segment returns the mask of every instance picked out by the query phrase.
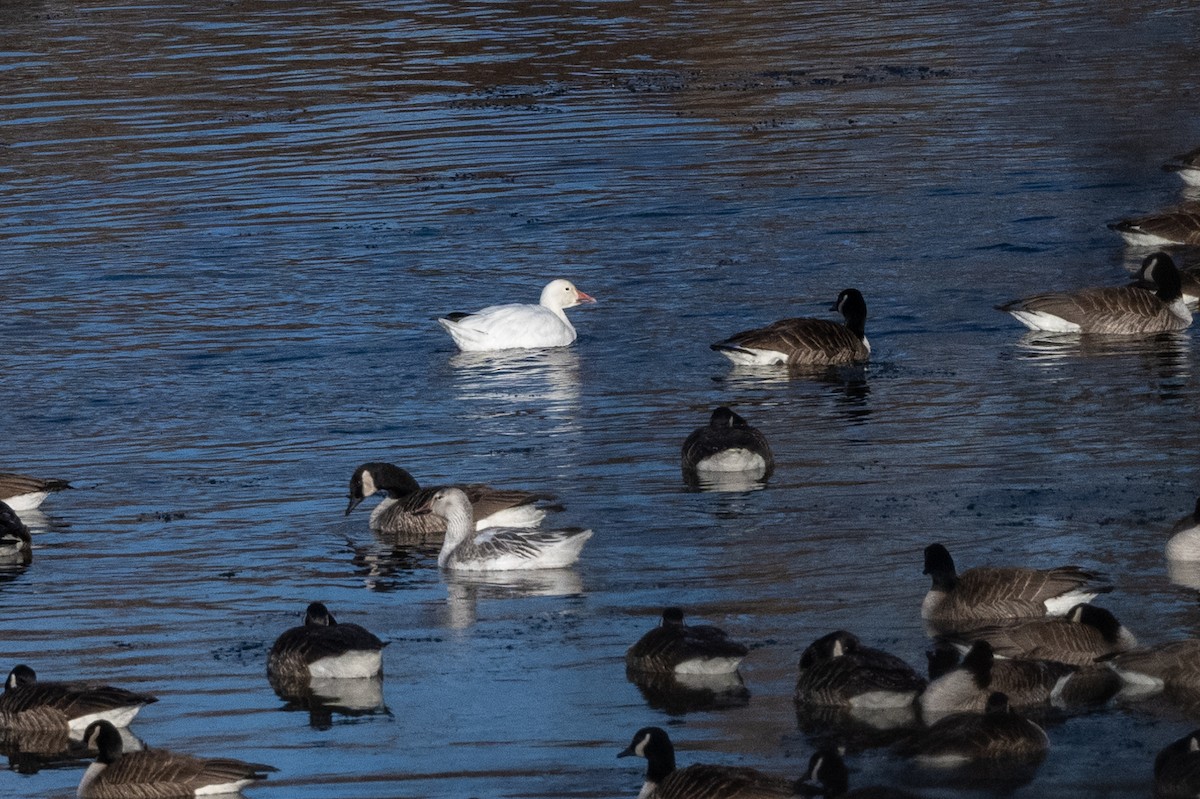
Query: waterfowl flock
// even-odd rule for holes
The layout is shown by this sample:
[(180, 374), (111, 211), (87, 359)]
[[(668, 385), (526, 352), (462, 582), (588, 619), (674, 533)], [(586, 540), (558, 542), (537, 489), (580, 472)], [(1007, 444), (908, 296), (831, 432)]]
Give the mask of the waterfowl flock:
[[(793, 700), (798, 708), (834, 708), (861, 723), (886, 725), (895, 756), (936, 772), (1030, 777), (1054, 743), (1041, 723), (1047, 712), (1102, 708), (1116, 696), (1134, 699), (1169, 691), (1200, 693), (1200, 638), (1143, 647), (1112, 611), (1092, 601), (1114, 590), (1101, 574), (1076, 566), (981, 565), (959, 572), (947, 547), (933, 541), (922, 552), (930, 589), (912, 602), (911, 613), (924, 621), (931, 639), (924, 676), (901, 657), (867, 644), (847, 629), (835, 629), (807, 644), (798, 659)], [(422, 486), (407, 469), (381, 460), (360, 464), (351, 475), (346, 517), (370, 497), (382, 496), (367, 520), (368, 529), (396, 543), (438, 545), (436, 565), (445, 574), (567, 570), (582, 557), (593, 529), (541, 527), (548, 514), (564, 510), (555, 493), (471, 483)], [(120, 731), (157, 696), (105, 685), (39, 680), (31, 666), (14, 666), (0, 695), (0, 730), (64, 732), (87, 746), (95, 758), (80, 777), (78, 796), (88, 798), (198, 796), (237, 792), (277, 771), (273, 766), (227, 758), (203, 758), (157, 749), (128, 750)], [(1178, 331), (1190, 326), (1200, 278), (1178, 268), (1169, 253), (1147, 254), (1132, 285), (1035, 294), (997, 306), (1032, 330), (1060, 334), (1135, 336)], [(661, 726), (640, 728), (618, 757), (637, 756), (647, 761), (638, 799), (737, 799), (741, 797), (913, 797), (894, 785), (852, 788), (845, 750), (819, 747), (802, 775), (774, 775), (741, 765), (676, 764), (674, 744)], [(866, 333), (867, 303), (858, 288), (844, 288), (830, 309), (844, 319), (789, 318), (738, 332), (709, 346), (738, 367), (805, 369), (863, 364), (872, 356)], [(357, 623), (339, 623), (323, 602), (312, 601), (300, 625), (282, 631), (266, 655), (266, 677), (281, 695), (301, 695), (320, 681), (382, 680), (385, 641)], [(654, 681), (659, 691), (687, 690), (689, 678), (719, 677), (741, 687), (739, 668), (752, 649), (711, 624), (687, 624), (682, 608), (667, 607), (656, 624), (624, 651), (624, 662), (631, 681)], [(466, 353), (567, 347), (578, 337), (565, 309), (597, 302), (566, 279), (546, 284), (537, 304), (492, 305), (472, 313), (449, 313), (436, 321)], [(763, 487), (777, 468), (768, 436), (728, 406), (720, 406), (681, 443), (680, 467), (688, 486), (709, 487), (731, 473)], [(33, 540), (19, 513), (37, 508), (48, 495), (71, 487), (67, 481), (0, 472), (0, 562), (31, 563)], [(1200, 729), (1163, 749), (1153, 765), (1153, 786), (1158, 796), (1200, 796)], [(1200, 212), (1185, 208), (1113, 224), (1135, 246), (1200, 243)], [(1165, 548), (1169, 560), (1200, 562), (1200, 503), (1174, 526)], [(1200, 186), (1200, 157), (1193, 151), (1168, 164), (1188, 182)]]

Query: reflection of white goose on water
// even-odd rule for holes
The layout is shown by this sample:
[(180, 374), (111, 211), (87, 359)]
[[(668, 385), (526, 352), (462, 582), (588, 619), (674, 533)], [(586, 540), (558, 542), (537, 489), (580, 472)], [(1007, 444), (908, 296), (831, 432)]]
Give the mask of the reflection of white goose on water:
[(452, 570), (473, 571), (494, 571), (560, 568), (573, 564), (578, 558), (583, 545), (592, 535), (592, 531), (579, 529), (541, 530), (495, 527), (476, 532), (469, 499), (461, 490), (452, 487), (439, 490), (421, 512), (438, 514), (447, 518), (447, 531), (438, 559), (439, 567)]

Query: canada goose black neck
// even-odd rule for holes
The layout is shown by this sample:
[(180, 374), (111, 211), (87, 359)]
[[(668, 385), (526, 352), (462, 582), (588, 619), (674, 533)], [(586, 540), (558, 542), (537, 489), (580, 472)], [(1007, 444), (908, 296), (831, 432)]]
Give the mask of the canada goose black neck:
[(712, 414), (710, 420), (710, 427), (721, 429), (730, 428), (740, 428), (744, 429), (750, 427), (745, 419), (731, 409), (725, 406), (720, 406), (715, 409)]
[(641, 756), (647, 760), (646, 782), (659, 783), (676, 769), (674, 749), (667, 733), (659, 727), (645, 727), (635, 733), (629, 746), (616, 756), (620, 758), (630, 756)]
[(994, 664), (994, 652), (991, 644), (986, 641), (976, 641), (963, 659), (962, 666), (970, 672), (974, 681), (979, 688), (986, 689), (991, 683)]
[(1116, 643), (1120, 641), (1121, 624), (1112, 613), (1105, 609), (1086, 603), (1082, 603), (1072, 608), (1068, 613), (1068, 619), (1073, 622), (1090, 626), (1097, 630), (1107, 643)]
[(860, 339), (865, 339), (865, 323), (867, 316), (867, 309), (865, 301), (862, 295), (857, 289), (847, 288), (842, 291), (831, 309), (840, 312), (844, 317), (846, 327)]
[(1193, 512), (1193, 520), (1200, 524), (1200, 498), (1198, 498), (1195, 508)]
[(940, 543), (928, 545), (924, 552), (925, 562), (924, 573), (932, 578), (933, 589), (944, 591), (952, 590), (957, 582), (957, 575), (954, 562), (948, 550)]
[(371, 462), (359, 466), (352, 475), (349, 491), (349, 504), (345, 512), (347, 516), (363, 499), (383, 490), (390, 499), (397, 499), (408, 496), (420, 490), (420, 485), (409, 472), (392, 464), (384, 462)]
[(36, 684), (36, 672), (30, 667), (23, 664), (19, 664), (12, 669), (5, 682), (5, 690), (7, 691)]
[(808, 770), (798, 785), (798, 794), (804, 796), (816, 796), (839, 797), (847, 792), (849, 783), (849, 773), (844, 761), (836, 750), (827, 748), (814, 753), (810, 759)]
[(860, 641), (855, 635), (844, 630), (839, 630), (828, 634), (816, 640), (806, 648), (802, 655), (799, 665), (801, 669), (811, 668), (818, 663), (825, 662), (858, 650), (860, 646)]
[(661, 627), (677, 627), (684, 626), (684, 615), (682, 610), (677, 607), (669, 607), (664, 609), (661, 620)]
[(91, 723), (85, 731), (83, 738), (84, 744), (97, 750), (97, 762), (109, 765), (116, 763), (123, 756), (123, 746), (120, 734), (115, 726), (106, 720), (100, 720)]
[(993, 692), (988, 696), (985, 709), (985, 715), (991, 717), (1002, 717), (1012, 715), (1013, 713), (1008, 696), (1001, 692)]
[(320, 626), (335, 626), (337, 623), (335, 619), (324, 604), (320, 602), (312, 602), (308, 607), (306, 611), (305, 622), (305, 626), (311, 627)]
[(1166, 252), (1156, 252), (1146, 257), (1143, 262), (1141, 270), (1144, 277), (1153, 282), (1157, 288), (1156, 295), (1165, 302), (1170, 303), (1182, 297), (1182, 284), (1180, 275), (1172, 258)]
[(933, 649), (927, 652), (927, 668), (930, 681), (935, 680), (957, 668), (961, 660), (959, 652), (952, 644), (941, 642), (936, 643)]

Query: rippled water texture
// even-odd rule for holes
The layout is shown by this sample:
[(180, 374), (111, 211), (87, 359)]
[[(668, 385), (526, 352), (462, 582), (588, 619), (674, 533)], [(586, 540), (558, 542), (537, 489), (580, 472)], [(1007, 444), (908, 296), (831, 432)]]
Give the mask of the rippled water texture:
[[(1199, 144), (1200, 18), (1185, 4), (1009, 3), (249, 2), (0, 3), (0, 419), (4, 469), (72, 480), (31, 521), (35, 559), (0, 582), (0, 672), (26, 661), (46, 679), (91, 677), (159, 695), (131, 729), (151, 746), (272, 763), (281, 771), (247, 794), (266, 797), (630, 797), (641, 785), (642, 761), (614, 759), (639, 726), (668, 724), (682, 763), (724, 761), (798, 776), (812, 753), (819, 724), (797, 716), (791, 697), (798, 654), (813, 638), (843, 626), (923, 667), (921, 549), (944, 540), (962, 565), (1072, 562), (1108, 573), (1115, 589), (1105, 603), (1147, 643), (1194, 635), (1200, 610), (1186, 574), (1171, 582), (1162, 554), (1166, 528), (1193, 506), (1199, 486), (1195, 333), (1132, 342), (1036, 341), (992, 305), (1040, 290), (1122, 282), (1139, 260), (1104, 224), (1178, 202), (1181, 185), (1159, 163)], [(367, 506), (343, 517), (351, 471), (370, 460), (394, 461), (426, 482), (477, 481), (557, 492), (566, 509), (550, 522), (596, 530), (577, 568), (564, 573), (467, 580), (440, 576), (429, 552), (398, 549), (369, 532)], [(1051, 755), (1017, 796), (1147, 797), (1154, 752), (1200, 723), (1194, 712), (1158, 701), (1051, 721)], [(268, 646), (315, 599), (388, 640), (383, 684), (323, 708), (275, 696), (264, 675)], [(867, 296), (873, 357), (867, 368), (818, 377), (734, 370), (706, 344), (782, 316), (821, 315), (846, 285)], [(677, 701), (627, 683), (621, 655), (671, 603), (751, 644), (742, 687)], [(571, 349), (498, 358), (459, 356), (432, 317), (502, 301), (534, 301), (544, 282), (561, 275), (600, 301), (571, 312), (581, 337)], [(732, 405), (772, 440), (777, 468), (765, 491), (688, 491), (679, 472), (679, 444), (719, 403)], [(1, 796), (71, 797), (83, 765), (15, 757), (0, 778)], [(853, 784), (910, 781), (908, 765), (884, 747), (850, 752)], [(933, 778), (928, 796), (962, 795)]]

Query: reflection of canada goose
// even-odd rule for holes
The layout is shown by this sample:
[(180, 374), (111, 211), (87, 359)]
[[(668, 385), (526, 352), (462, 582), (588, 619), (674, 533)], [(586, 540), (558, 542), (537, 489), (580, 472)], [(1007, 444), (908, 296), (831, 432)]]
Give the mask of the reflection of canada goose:
[(687, 437), (682, 447), (682, 467), (685, 471), (738, 472), (754, 471), (759, 479), (769, 476), (773, 469), (773, 456), (765, 436), (756, 428), (747, 423), (745, 419), (727, 407), (721, 406), (713, 411), (708, 425), (697, 429)]
[(307, 608), (304, 625), (288, 629), (277, 638), (268, 655), (268, 676), (273, 679), (336, 678), (363, 678), (375, 676), (381, 672), (381, 652), (386, 644), (376, 636), (357, 624), (339, 624), (323, 603), (313, 602)]
[(744, 645), (730, 640), (725, 632), (716, 627), (708, 625), (686, 625), (682, 609), (671, 607), (663, 611), (660, 624), (641, 637), (626, 653), (626, 667), (637, 671), (688, 674), (723, 674), (736, 671), (741, 661), (749, 651)]
[(782, 319), (764, 327), (741, 331), (720, 342), (710, 345), (712, 349), (724, 355), (736, 364), (745, 365), (787, 364), (797, 366), (821, 366), (849, 364), (868, 360), (870, 346), (865, 334), (866, 306), (863, 296), (857, 289), (844, 289), (831, 309), (842, 313), (846, 324), (812, 318), (794, 318)]
[(857, 637), (847, 631), (839, 630), (822, 637), (808, 646), (801, 656), (795, 694), (795, 701), (826, 706), (847, 706), (865, 709), (902, 707), (911, 704), (926, 682), (903, 660), (879, 649), (863, 646)]
[(932, 544), (926, 547), (924, 573), (931, 577), (932, 585), (922, 604), (922, 618), (951, 624), (976, 621), (1061, 615), (1079, 603), (1087, 601), (1109, 588), (1089, 585), (1099, 576), (1075, 566), (1061, 566), (1050, 570), (1019, 567), (975, 567), (958, 575), (954, 562), (947, 549), (942, 544)]
[(940, 719), (902, 749), (925, 765), (939, 767), (954, 767), (978, 760), (1042, 758), (1048, 747), (1048, 740), (1044, 731), (1036, 724), (1012, 710), (1006, 696), (998, 691), (989, 695), (984, 713), (955, 713)]
[(58, 479), (44, 479), (13, 473), (0, 472), (0, 499), (15, 511), (33, 510), (51, 493), (71, 488), (67, 481)]
[(915, 799), (914, 795), (907, 792), (891, 788), (875, 786), (849, 790), (849, 773), (844, 761), (836, 749), (826, 748), (812, 754), (807, 772), (799, 785), (799, 794), (803, 796), (823, 796), (827, 799)]
[(1192, 315), (1182, 297), (1180, 274), (1170, 258), (1157, 260), (1145, 269), (1147, 277), (1158, 288), (1153, 292), (1134, 286), (1123, 286), (1092, 288), (1071, 293), (1065, 292), (1038, 294), (997, 306), (998, 310), (1005, 311), (1032, 330), (1059, 333), (1076, 333), (1130, 335), (1159, 333), (1182, 330), (1192, 325)]
[(618, 757), (639, 756), (648, 760), (645, 781), (638, 799), (772, 799), (795, 796), (796, 785), (793, 781), (764, 774), (751, 768), (716, 765), (697, 764), (676, 770), (674, 748), (666, 732), (659, 727), (647, 727), (638, 731), (630, 744)]
[(0, 726), (21, 730), (43, 730), (72, 729), (77, 733), (95, 720), (103, 719), (122, 727), (128, 725), (143, 706), (157, 701), (156, 697), (109, 686), (100, 686), (77, 683), (39, 681), (33, 669), (24, 664), (13, 667), (4, 685), (4, 690), (0, 697)]
[(28, 564), (31, 560), (32, 540), (29, 530), (10, 506), (0, 500), (0, 562), (9, 563), (17, 562)]
[(547, 284), (542, 291), (538, 304), (510, 304), (490, 306), (473, 313), (451, 313), (437, 320), (462, 351), (489, 351), (518, 348), (524, 349), (567, 346), (576, 340), (576, 331), (563, 310), (584, 303), (596, 302), (594, 298), (579, 290), (570, 281), (559, 279)]
[(1166, 689), (1176, 689), (1200, 693), (1200, 639), (1193, 638), (1152, 647), (1122, 652), (1103, 659), (1129, 686), (1147, 691)]
[(1200, 146), (1190, 151), (1173, 157), (1163, 164), (1163, 170), (1176, 172), (1185, 183), (1195, 186), (1200, 186)]
[(1092, 664), (1099, 656), (1125, 651), (1136, 647), (1136, 639), (1109, 611), (1090, 604), (1079, 604), (1063, 617), (1032, 620), (1010, 626), (981, 628), (963, 633), (963, 637), (971, 641), (984, 640), (989, 643), (997, 657), (1043, 659), (1081, 666)]
[[(365, 498), (382, 491), (387, 495), (371, 513), (370, 528), (382, 533), (405, 535), (442, 535), (446, 530), (446, 521), (441, 515), (417, 513), (441, 487), (422, 488), (408, 471), (388, 463), (374, 462), (358, 466), (350, 482), (350, 501), (346, 511), (347, 515)], [(479, 530), (491, 526), (529, 527), (539, 524), (548, 510), (537, 505), (541, 501), (555, 499), (552, 493), (499, 489), (483, 484), (456, 485), (468, 495)]]
[(1154, 767), (1154, 779), (1155, 797), (1162, 799), (1192, 799), (1200, 794), (1200, 729), (1173, 742), (1160, 751), (1155, 760)]
[(265, 779), (268, 772), (278, 771), (274, 767), (225, 758), (200, 758), (159, 749), (124, 752), (121, 737), (117, 729), (107, 721), (96, 721), (88, 726), (84, 735), (84, 743), (98, 750), (97, 760), (85, 771), (76, 794), (81, 799), (154, 799), (227, 793), (233, 793), (254, 781)]
[(1120, 233), (1128, 245), (1152, 247), (1176, 244), (1200, 244), (1200, 203), (1187, 203), (1176, 207), (1152, 214), (1126, 219), (1109, 224), (1109, 228)]
[(1189, 561), (1200, 560), (1200, 499), (1198, 499), (1194, 511), (1176, 522), (1171, 531), (1171, 537), (1166, 544), (1166, 557), (1170, 560), (1184, 560)]
[(593, 535), (591, 530), (568, 529), (548, 531), (494, 527), (476, 533), (469, 500), (463, 491), (452, 487), (439, 490), (419, 512), (439, 514), (447, 519), (447, 529), (438, 560), (439, 567), (453, 570), (474, 571), (495, 571), (567, 567), (576, 561), (584, 544)]

